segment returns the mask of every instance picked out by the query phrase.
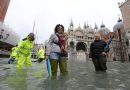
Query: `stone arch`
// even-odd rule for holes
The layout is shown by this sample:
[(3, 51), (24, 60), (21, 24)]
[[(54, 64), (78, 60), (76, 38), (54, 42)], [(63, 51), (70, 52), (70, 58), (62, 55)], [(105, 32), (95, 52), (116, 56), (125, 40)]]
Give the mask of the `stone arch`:
[(87, 50), (87, 45), (83, 42), (78, 42), (76, 46), (76, 51), (83, 50), (85, 53)]
[(72, 40), (70, 43), (70, 47), (73, 48), (74, 48), (74, 42)]
[(76, 30), (74, 33), (75, 36), (84, 36), (84, 32), (81, 30)]

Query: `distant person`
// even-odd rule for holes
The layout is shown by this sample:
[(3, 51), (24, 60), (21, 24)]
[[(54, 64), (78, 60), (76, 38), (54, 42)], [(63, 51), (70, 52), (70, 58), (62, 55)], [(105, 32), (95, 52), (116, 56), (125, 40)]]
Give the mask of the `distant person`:
[(91, 43), (90, 48), (90, 55), (89, 53), (90, 59), (91, 57), (95, 68), (95, 71), (101, 71), (106, 72), (107, 68), (106, 63), (107, 59), (106, 61), (106, 56), (109, 51), (109, 46), (108, 49), (104, 50), (106, 49), (104, 49), (107, 44), (106, 42), (100, 39), (101, 37), (99, 33), (97, 33), (95, 34), (95, 38), (94, 42)]
[(33, 33), (30, 33), (30, 34), (18, 43), (18, 47), (17, 52), (18, 56), (17, 61), (18, 59), (17, 64), (17, 66), (16, 67), (21, 69), (25, 63), (26, 66), (30, 66), (32, 64), (31, 61), (31, 56), (34, 43), (35, 37)]
[(8, 64), (12, 64), (13, 62), (17, 60), (17, 45), (11, 49), (11, 52), (10, 57), (8, 63)]
[(68, 73), (67, 66), (67, 59), (62, 53), (62, 49), (64, 49), (67, 54), (67, 50), (65, 46), (66, 45), (62, 45), (60, 45), (64, 43), (65, 44), (66, 40), (64, 38), (63, 43), (61, 43), (61, 39), (60, 36), (64, 31), (64, 26), (60, 24), (57, 25), (56, 25), (54, 33), (50, 36), (48, 43), (47, 44), (49, 45), (46, 45), (46, 59), (50, 58), (51, 65), (52, 71), (52, 75), (54, 75), (52, 76), (57, 75), (58, 64), (59, 66), (61, 75), (62, 74), (67, 74)]
[(44, 57), (44, 53), (45, 53), (43, 49), (44, 48), (39, 48), (37, 52), (38, 61), (37, 62), (39, 63), (43, 61)]

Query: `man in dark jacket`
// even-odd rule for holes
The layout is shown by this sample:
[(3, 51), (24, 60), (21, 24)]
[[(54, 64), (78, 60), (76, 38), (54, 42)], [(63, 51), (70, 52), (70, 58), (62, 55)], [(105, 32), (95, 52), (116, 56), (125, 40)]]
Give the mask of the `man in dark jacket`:
[(101, 71), (106, 72), (107, 68), (106, 63), (106, 56), (108, 51), (109, 53), (109, 46), (108, 49), (104, 49), (107, 44), (105, 41), (99, 39), (102, 38), (99, 36), (101, 35), (97, 33), (96, 35), (95, 33), (95, 39), (93, 43), (91, 43), (90, 50), (90, 59), (91, 57), (95, 68), (95, 71)]

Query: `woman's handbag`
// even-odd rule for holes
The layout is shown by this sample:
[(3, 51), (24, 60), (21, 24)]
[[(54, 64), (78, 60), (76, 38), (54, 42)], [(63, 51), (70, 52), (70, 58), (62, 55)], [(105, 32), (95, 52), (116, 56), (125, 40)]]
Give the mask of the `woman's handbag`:
[(61, 56), (66, 57), (68, 57), (68, 52), (64, 50), (61, 50)]

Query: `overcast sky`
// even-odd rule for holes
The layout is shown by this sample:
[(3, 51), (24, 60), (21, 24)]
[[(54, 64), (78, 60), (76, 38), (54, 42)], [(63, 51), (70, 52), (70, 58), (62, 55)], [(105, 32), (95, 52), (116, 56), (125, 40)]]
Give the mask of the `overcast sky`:
[(121, 17), (121, 13), (120, 10), (118, 6), (118, 1), (121, 2), (125, 0), (11, 0), (11, 1), (5, 20), (5, 24), (9, 25), (13, 30), (20, 34), (22, 38), (27, 34), (27, 33), (32, 32), (34, 21), (36, 20), (35, 30), (37, 28), (38, 42), (39, 43), (43, 42), (42, 43), (49, 38), (50, 34), (53, 33), (55, 25), (60, 23), (64, 25), (66, 30), (67, 30), (71, 20), (72, 18), (74, 25), (75, 28), (79, 26), (83, 27), (84, 23), (85, 22), (94, 27), (95, 23), (96, 22), (99, 28), (103, 20), (103, 22), (107, 28), (108, 27), (112, 32), (113, 25), (117, 23), (118, 17), (119, 14)]

